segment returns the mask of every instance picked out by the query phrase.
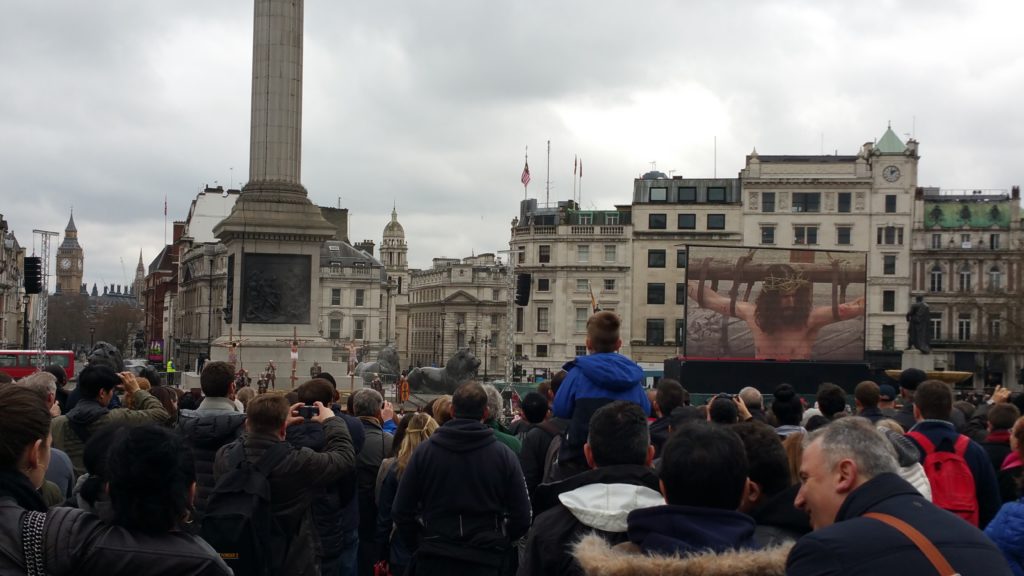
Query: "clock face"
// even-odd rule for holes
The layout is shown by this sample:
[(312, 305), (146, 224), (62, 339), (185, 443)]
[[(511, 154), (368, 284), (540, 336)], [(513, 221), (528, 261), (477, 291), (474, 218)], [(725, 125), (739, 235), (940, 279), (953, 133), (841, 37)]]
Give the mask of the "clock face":
[(71, 265), (71, 260), (68, 258), (63, 258), (60, 263), (62, 269), (66, 270), (70, 269)]
[(882, 174), (885, 180), (889, 182), (893, 182), (897, 181), (900, 177), (900, 172), (899, 168), (893, 165), (891, 165), (884, 168)]

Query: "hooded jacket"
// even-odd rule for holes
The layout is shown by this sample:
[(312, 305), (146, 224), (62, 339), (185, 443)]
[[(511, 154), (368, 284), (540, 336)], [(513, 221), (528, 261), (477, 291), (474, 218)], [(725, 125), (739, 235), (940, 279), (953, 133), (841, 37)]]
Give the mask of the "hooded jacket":
[(67, 414), (54, 418), (51, 423), (52, 445), (64, 451), (71, 460), (76, 477), (86, 473), (84, 462), (84, 451), (85, 441), (100, 428), (110, 424), (122, 423), (134, 425), (152, 422), (162, 423), (169, 419), (168, 414), (159, 400), (144, 390), (139, 390), (134, 393), (133, 404), (138, 409), (110, 409), (102, 406), (93, 399), (82, 399)]
[(206, 397), (196, 410), (180, 410), (176, 429), (192, 450), (195, 464), (197, 489), (195, 507), (199, 513), (205, 511), (208, 499), (215, 483), (214, 476), (214, 461), (218, 450), (223, 446), (236, 440), (244, 430), (245, 414), (236, 411), (232, 402), (225, 397)]
[(935, 573), (935, 569), (918, 548), (897, 530), (875, 519), (863, 517), (869, 511), (889, 514), (913, 526), (934, 544), (954, 569), (965, 575), (1005, 576), (1011, 573), (1005, 561), (991, 541), (979, 530), (963, 520), (931, 504), (912, 486), (895, 474), (883, 473), (869, 480), (848, 494), (836, 516), (834, 524), (814, 531), (800, 539), (787, 558), (787, 575), (902, 576)]
[(650, 404), (643, 387), (643, 371), (636, 363), (626, 356), (616, 353), (597, 353), (586, 356), (580, 356), (564, 365), (567, 375), (558, 390), (552, 408), (553, 416), (571, 420), (566, 436), (560, 447), (559, 463), (579, 464), (583, 462), (583, 446), (587, 440), (590, 418), (599, 408), (613, 401), (622, 400), (634, 402), (641, 406), (646, 414), (650, 415)]
[(430, 555), (478, 563), (500, 561), (509, 544), (525, 534), (530, 525), (530, 505), (522, 472), (517, 457), (508, 447), (496, 441), (492, 430), (479, 421), (457, 418), (445, 423), (415, 450), (400, 480), (391, 514), (405, 543), (413, 553), (417, 550)]
[(684, 555), (708, 551), (721, 552), (732, 549), (753, 549), (758, 547), (754, 541), (755, 521), (743, 513), (727, 510), (676, 505), (662, 505), (633, 511), (628, 515), (628, 539), (646, 554)]
[(586, 576), (783, 576), (785, 572), (785, 559), (792, 544), (766, 549), (729, 549), (719, 552), (709, 550), (685, 556), (656, 554), (641, 554), (634, 544), (624, 543), (613, 547), (597, 534), (584, 536), (573, 548), (573, 554)]
[(571, 545), (584, 535), (593, 532), (600, 534), (605, 540), (616, 543), (626, 541), (627, 517), (632, 510), (660, 505), (665, 501), (657, 490), (658, 480), (654, 472), (645, 466), (618, 465), (594, 469), (557, 483), (539, 486), (535, 508), (536, 517), (528, 535), (524, 556), (519, 568), (518, 576), (557, 574), (584, 574), (571, 553)]
[(985, 529), (985, 533), (998, 547), (1008, 562), (1014, 576), (1024, 576), (1024, 503), (1017, 501), (1004, 504), (996, 516)]

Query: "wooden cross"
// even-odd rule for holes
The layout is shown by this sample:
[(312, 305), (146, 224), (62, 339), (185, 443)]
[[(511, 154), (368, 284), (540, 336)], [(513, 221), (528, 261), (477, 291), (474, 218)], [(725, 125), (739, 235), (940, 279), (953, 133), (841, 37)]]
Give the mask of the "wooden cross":
[(298, 356), (298, 348), (300, 343), (310, 342), (314, 340), (310, 339), (299, 339), (297, 336), (297, 328), (293, 326), (293, 337), (290, 339), (277, 339), (277, 341), (290, 343), (291, 347), (291, 374), (290, 379), (291, 387), (294, 388), (297, 380), (296, 372)]
[(233, 335), (233, 328), (229, 328), (229, 337), (227, 341), (222, 343), (212, 344), (215, 346), (228, 348), (228, 363), (234, 367), (237, 363), (237, 369), (241, 369), (242, 366), (240, 358), (240, 345), (244, 342), (248, 340), (248, 338), (242, 338), (240, 334), (239, 339), (235, 339)]

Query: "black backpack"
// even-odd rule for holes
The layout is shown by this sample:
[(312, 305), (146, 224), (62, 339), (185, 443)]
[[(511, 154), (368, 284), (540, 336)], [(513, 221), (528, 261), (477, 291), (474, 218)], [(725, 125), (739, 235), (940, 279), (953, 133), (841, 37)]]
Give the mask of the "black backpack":
[(245, 458), (245, 444), (241, 440), (228, 449), (226, 455), (230, 470), (219, 478), (210, 496), (202, 522), (200, 534), (220, 555), (237, 576), (268, 576), (282, 573), (287, 550), (288, 536), (274, 517), (272, 511), (270, 486), (268, 475), (293, 449), (288, 443), (281, 442), (271, 446), (255, 464)]

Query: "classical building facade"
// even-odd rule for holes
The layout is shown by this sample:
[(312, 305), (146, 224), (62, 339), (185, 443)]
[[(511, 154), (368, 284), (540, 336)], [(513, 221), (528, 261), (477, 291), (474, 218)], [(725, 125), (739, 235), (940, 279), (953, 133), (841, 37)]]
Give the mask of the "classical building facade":
[(629, 331), (631, 357), (637, 362), (657, 364), (683, 351), (685, 328), (687, 245), (715, 245), (738, 246), (743, 242), (742, 207), (738, 179), (690, 179), (677, 176), (670, 178), (661, 172), (651, 171), (634, 181), (632, 210), (631, 261), (632, 288), (629, 302), (632, 309)]
[(0, 348), (19, 349), (23, 347), (22, 332), (24, 317), (24, 292), (22, 271), (25, 252), (16, 239), (14, 232), (10, 230), (7, 221), (0, 214)]
[(558, 371), (567, 360), (585, 354), (586, 323), (593, 310), (592, 295), (600, 309), (616, 311), (622, 318), (621, 337), (624, 343), (621, 353), (632, 354), (631, 343), (637, 337), (632, 330), (634, 310), (631, 305), (631, 294), (634, 289), (631, 268), (634, 258), (631, 245), (633, 226), (631, 206), (618, 206), (612, 210), (581, 210), (575, 201), (563, 201), (547, 207), (539, 206), (535, 198), (521, 201), (519, 215), (512, 224), (510, 245), (515, 274), (528, 274), (530, 278), (530, 298), (527, 306), (513, 306), (513, 356), (531, 380)]
[(864, 144), (857, 155), (781, 156), (750, 154), (740, 175), (743, 203), (743, 245), (753, 247), (805, 248), (820, 250), (867, 252), (866, 359), (899, 367), (898, 351), (906, 332), (905, 316), (910, 304), (911, 257), (910, 250), (915, 191), (917, 187), (918, 143), (914, 139), (904, 144), (889, 127), (878, 142)]
[(348, 360), (347, 350), (350, 344), (356, 346), (364, 358), (374, 358), (376, 353), (385, 343), (385, 327), (383, 321), (386, 272), (382, 263), (372, 256), (372, 242), (365, 242), (356, 247), (338, 239), (323, 243), (320, 256), (321, 267), (319, 275), (321, 304), (320, 331), (332, 344), (332, 358), (336, 361)]
[(78, 232), (72, 214), (65, 229), (65, 236), (56, 253), (56, 280), (55, 293), (66, 292), (77, 293), (86, 291), (83, 283), (84, 269), (84, 252), (78, 241), (77, 236)]
[(442, 366), (460, 349), (471, 349), (481, 362), (478, 374), (489, 379), (501, 378), (505, 372), (507, 349), (507, 317), (508, 303), (511, 296), (508, 267), (491, 252), (461, 259), (435, 258), (431, 269), (411, 271), (409, 283), (409, 300), (407, 313), (408, 355), (403, 355), (402, 360), (410, 366)]
[(929, 307), (931, 318), (932, 354), (937, 368), (975, 372), (974, 385), (1017, 385), (1024, 343), (1023, 304), (1024, 236), (1021, 225), (1019, 186), (1014, 186), (1011, 191), (943, 191), (937, 188), (920, 188), (916, 193), (912, 254), (912, 296), (922, 296)]

